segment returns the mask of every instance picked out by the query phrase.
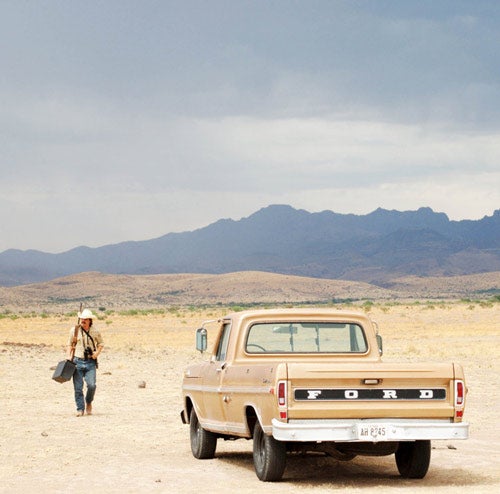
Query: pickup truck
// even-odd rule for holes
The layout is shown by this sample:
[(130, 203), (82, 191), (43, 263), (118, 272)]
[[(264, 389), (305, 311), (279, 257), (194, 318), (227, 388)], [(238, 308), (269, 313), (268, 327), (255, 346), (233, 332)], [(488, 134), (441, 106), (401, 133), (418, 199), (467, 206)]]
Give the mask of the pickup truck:
[(257, 477), (263, 481), (279, 481), (284, 474), (287, 453), (321, 452), (340, 460), (350, 460), (358, 455), (377, 456), (394, 454), (398, 471), (403, 478), (423, 478), (429, 469), (432, 440), (468, 439), (468, 425), (463, 419), (467, 391), (462, 366), (452, 363), (382, 363), (382, 340), (375, 325), (364, 312), (310, 308), (304, 309), (251, 310), (233, 313), (217, 321), (207, 321), (196, 331), (196, 348), (203, 353), (207, 347), (207, 326), (210, 322), (219, 324), (210, 360), (190, 365), (184, 372), (182, 385), (183, 405), (181, 417), (184, 424), (189, 424), (191, 449), (195, 459), (209, 459), (214, 457), (218, 439), (231, 440), (240, 438), (253, 439), (253, 459)]

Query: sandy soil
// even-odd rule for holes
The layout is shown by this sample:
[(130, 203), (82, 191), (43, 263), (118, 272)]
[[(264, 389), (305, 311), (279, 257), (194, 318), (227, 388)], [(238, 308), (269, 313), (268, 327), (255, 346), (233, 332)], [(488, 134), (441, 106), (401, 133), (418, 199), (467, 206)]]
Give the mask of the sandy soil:
[[(465, 489), (475, 492), (500, 492), (500, 455), (498, 417), (500, 402), (498, 391), (500, 328), (500, 304), (487, 307), (454, 304), (436, 308), (425, 306), (395, 307), (370, 310), (384, 337), (387, 361), (456, 361), (464, 364), (469, 388), (466, 417), (471, 424), (469, 441), (433, 442), (431, 469), (425, 479), (417, 481), (402, 480), (398, 475), (393, 457), (375, 458), (360, 457), (345, 463), (318, 456), (289, 458), (283, 481), (275, 484), (259, 482), (254, 473), (250, 441), (219, 442), (216, 459), (200, 461), (193, 458), (190, 451), (188, 427), (181, 424), (179, 413), (181, 408), (180, 387), (182, 368), (201, 357), (193, 351), (193, 330), (203, 319), (223, 315), (214, 310), (210, 313), (190, 312), (165, 315), (124, 317), (110, 316), (98, 323), (106, 342), (98, 373), (98, 386), (93, 416), (75, 417), (71, 383), (59, 384), (51, 379), (51, 367), (64, 357), (64, 343), (72, 321), (64, 317), (0, 318), (0, 492), (12, 493), (89, 491), (98, 493), (177, 492), (277, 492), (326, 492), (334, 489), (341, 492), (407, 492), (418, 488), (418, 492), (454, 492)], [(146, 388), (138, 387), (141, 380), (146, 382)]]

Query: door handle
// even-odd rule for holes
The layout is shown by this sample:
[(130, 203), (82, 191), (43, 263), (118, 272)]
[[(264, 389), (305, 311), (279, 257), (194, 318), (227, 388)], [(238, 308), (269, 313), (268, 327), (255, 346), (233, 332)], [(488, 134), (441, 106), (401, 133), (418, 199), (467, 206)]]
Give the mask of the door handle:
[(216, 372), (220, 373), (221, 372), (223, 371), (226, 366), (226, 365), (225, 361), (224, 363), (222, 363), (220, 367), (216, 368)]

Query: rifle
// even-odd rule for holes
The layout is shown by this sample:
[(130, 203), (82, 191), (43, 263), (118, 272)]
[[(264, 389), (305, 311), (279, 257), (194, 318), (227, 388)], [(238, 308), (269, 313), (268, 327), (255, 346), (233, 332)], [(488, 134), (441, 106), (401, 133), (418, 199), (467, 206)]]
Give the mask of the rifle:
[(73, 337), (71, 347), (70, 356), (69, 360), (73, 362), (77, 340), (78, 331), (80, 327), (80, 315), (82, 311), (82, 303), (80, 303), (80, 308), (78, 313), (77, 324), (74, 329)]

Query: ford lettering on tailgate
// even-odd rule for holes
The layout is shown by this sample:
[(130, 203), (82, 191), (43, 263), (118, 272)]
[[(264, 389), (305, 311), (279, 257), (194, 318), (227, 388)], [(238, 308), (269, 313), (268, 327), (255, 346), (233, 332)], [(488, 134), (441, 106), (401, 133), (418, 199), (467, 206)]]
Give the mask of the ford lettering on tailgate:
[(296, 401), (322, 400), (327, 401), (352, 400), (442, 400), (446, 399), (446, 389), (442, 388), (406, 389), (369, 389), (363, 388), (357, 389), (295, 389), (294, 396)]

